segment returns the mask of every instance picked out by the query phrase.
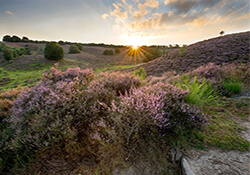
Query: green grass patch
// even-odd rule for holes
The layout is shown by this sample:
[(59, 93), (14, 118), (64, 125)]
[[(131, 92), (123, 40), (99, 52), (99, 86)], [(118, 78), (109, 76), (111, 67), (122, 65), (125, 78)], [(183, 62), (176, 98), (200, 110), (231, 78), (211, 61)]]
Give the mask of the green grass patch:
[(240, 93), (241, 89), (242, 91), (242, 87), (241, 83), (234, 81), (227, 81), (229, 82), (225, 82), (223, 85), (224, 88), (228, 91), (233, 92), (231, 93), (236, 94)]
[(190, 76), (185, 76), (183, 74), (181, 78), (176, 85), (177, 87), (181, 87), (182, 89), (190, 91), (189, 92), (189, 93), (185, 98), (185, 99), (188, 103), (196, 105), (201, 107), (210, 102), (213, 102), (218, 99), (217, 93), (214, 90), (210, 82), (207, 82), (204, 78), (203, 81), (201, 83), (196, 80), (196, 78), (195, 76), (193, 80), (188, 77)]

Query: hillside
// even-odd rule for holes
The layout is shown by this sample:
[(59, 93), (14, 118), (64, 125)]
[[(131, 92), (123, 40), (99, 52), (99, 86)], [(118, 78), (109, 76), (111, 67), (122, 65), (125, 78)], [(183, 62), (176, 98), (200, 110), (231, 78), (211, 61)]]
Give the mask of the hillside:
[(231, 62), (245, 63), (249, 62), (250, 54), (249, 56), (250, 50), (250, 32), (244, 32), (242, 33), (232, 34), (207, 40), (200, 42), (187, 46), (186, 51), (184, 51), (184, 55), (180, 57), (178, 50), (148, 63), (143, 66), (147, 72), (148, 75), (152, 75), (159, 76), (163, 73), (168, 71), (172, 71), (183, 72), (189, 71), (211, 62), (216, 63), (214, 64), (220, 65), (224, 63), (233, 63)]

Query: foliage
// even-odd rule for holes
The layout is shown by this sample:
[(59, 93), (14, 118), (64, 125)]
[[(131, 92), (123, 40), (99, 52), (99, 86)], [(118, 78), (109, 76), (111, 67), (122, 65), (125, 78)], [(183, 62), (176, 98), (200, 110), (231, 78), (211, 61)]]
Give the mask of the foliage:
[(22, 38), (23, 43), (24, 42), (28, 42), (29, 40), (29, 38), (24, 36)]
[(6, 61), (9, 61), (15, 58), (14, 57), (13, 51), (11, 47), (5, 47), (3, 51), (3, 56)]
[[(110, 113), (109, 114), (114, 123), (113, 127), (120, 141), (125, 145), (135, 147), (135, 144), (143, 140), (150, 132), (158, 130), (162, 136), (167, 135), (172, 132), (173, 133), (177, 133), (183, 129), (190, 129), (199, 128), (205, 123), (208, 117), (196, 108), (191, 106), (184, 102), (184, 95), (189, 92), (178, 90), (173, 86), (168, 84), (164, 84), (160, 83), (153, 86), (146, 86), (136, 89), (134, 88), (120, 97), (119, 103), (113, 101), (109, 109)], [(104, 106), (108, 105), (103, 104)]]
[(4, 36), (3, 37), (3, 41), (10, 42), (12, 41), (12, 37), (10, 35), (6, 35)]
[(215, 92), (214, 91), (212, 86), (210, 82), (206, 82), (205, 78), (200, 84), (196, 79), (196, 76), (190, 83), (190, 78), (187, 76), (182, 76), (181, 80), (177, 83), (177, 86), (181, 87), (186, 90), (189, 90), (190, 93), (186, 95), (185, 99), (188, 103), (197, 105), (198, 106), (204, 106), (204, 105), (217, 99), (218, 98)]
[(115, 49), (115, 54), (120, 54), (121, 52), (122, 51), (118, 48)]
[(0, 46), (0, 51), (1, 53), (4, 49), (6, 45), (2, 43)]
[(222, 30), (219, 34), (222, 36), (225, 32), (223, 31)]
[(77, 46), (80, 51), (84, 50), (83, 49), (83, 48), (82, 44), (78, 43), (74, 44)]
[(54, 42), (49, 42), (51, 43), (46, 43), (46, 45), (44, 51), (44, 57), (50, 60), (58, 60), (63, 59), (64, 55), (64, 51), (63, 49), (58, 43)]
[(242, 87), (240, 83), (239, 82), (231, 81), (226, 81), (225, 83), (224, 81), (223, 87), (228, 91), (234, 94), (236, 94), (240, 93), (240, 92), (242, 89)]
[(131, 74), (135, 74), (133, 75), (140, 77), (142, 81), (143, 80), (144, 80), (147, 75), (147, 73), (144, 68), (140, 67), (142, 68), (136, 70)]
[(106, 49), (103, 51), (103, 55), (114, 55), (114, 53), (113, 49)]
[(73, 54), (80, 53), (81, 52), (78, 47), (77, 45), (70, 45), (69, 49), (69, 53)]

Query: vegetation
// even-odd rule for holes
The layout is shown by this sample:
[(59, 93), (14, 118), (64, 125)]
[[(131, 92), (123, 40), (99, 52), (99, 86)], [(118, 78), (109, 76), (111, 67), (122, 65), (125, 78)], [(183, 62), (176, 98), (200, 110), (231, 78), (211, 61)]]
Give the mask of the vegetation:
[(141, 80), (144, 80), (146, 78), (147, 74), (144, 68), (140, 67), (142, 68), (136, 70), (131, 74), (135, 74), (133, 75), (140, 77)]
[(116, 54), (120, 54), (121, 52), (122, 51), (118, 48), (116, 48), (115, 51)]
[[(185, 150), (191, 147), (202, 149), (213, 146), (226, 150), (234, 150), (247, 151), (250, 145), (248, 141), (241, 137), (240, 132), (246, 129), (237, 123), (246, 120), (249, 115), (249, 99), (240, 100), (225, 97), (224, 91), (238, 93), (244, 86), (249, 85), (249, 63), (230, 63), (221, 65), (210, 63), (200, 66), (192, 57), (196, 51), (191, 48), (197, 46), (189, 46), (187, 50), (183, 52), (183, 56), (179, 55), (180, 49), (166, 56), (172, 63), (161, 58), (151, 63), (157, 65), (146, 64), (145, 68), (136, 69), (134, 65), (126, 65), (118, 66), (109, 60), (117, 61), (117, 57), (106, 57), (102, 55), (102, 48), (98, 48), (100, 59), (94, 55), (89, 63), (75, 55), (77, 59), (72, 59), (73, 55), (52, 67), (54, 61), (46, 60), (40, 55), (27, 56), (18, 58), (12, 63), (0, 62), (5, 66), (0, 68), (0, 119), (0, 137), (1, 141), (0, 148), (0, 174), (50, 174), (52, 169), (54, 174), (112, 174), (115, 167), (127, 167), (133, 162), (142, 161), (162, 174), (169, 174), (169, 168), (178, 167), (168, 159), (170, 147), (176, 147)], [(160, 77), (152, 77), (152, 68), (165, 66), (167, 61), (169, 68), (180, 67), (184, 66), (174, 59), (170, 59), (172, 55), (181, 60), (191, 64), (197, 64), (190, 70), (180, 73), (171, 70)], [(132, 73), (123, 73), (112, 70), (134, 67)], [(30, 50), (23, 48), (18, 49), (2, 45), (3, 50), (10, 48), (14, 55), (18, 55), (16, 50)], [(98, 66), (94, 67), (94, 71), (90, 69), (82, 69), (74, 66), (88, 67), (93, 66), (94, 62), (98, 62)], [(21, 67), (19, 63), (28, 59), (27, 63)], [(243, 57), (246, 52), (239, 50)], [(153, 47), (161, 52), (162, 48)], [(113, 72), (103, 72), (111, 69)], [(32, 45), (25, 47), (32, 49)], [(151, 50), (145, 46), (144, 50)], [(30, 87), (23, 88), (17, 85)], [(99, 65), (102, 60), (104, 65)], [(49, 42), (45, 47), (48, 49)], [(211, 55), (215, 53), (208, 51)], [(203, 49), (208, 47), (204, 45)]]
[(228, 81), (224, 83), (223, 86), (226, 90), (234, 94), (238, 94), (242, 89), (241, 83), (233, 81)]
[(114, 55), (114, 53), (113, 49), (106, 49), (103, 51), (103, 55)]
[(74, 44), (77, 46), (80, 51), (84, 50), (83, 49), (83, 48), (82, 44), (78, 43)]
[(54, 42), (49, 42), (51, 43), (47, 43), (44, 50), (44, 57), (50, 60), (60, 60), (64, 58), (64, 51), (63, 49), (58, 43)]
[(81, 52), (77, 45), (70, 45), (69, 49), (69, 53), (72, 54), (80, 53)]
[(10, 61), (10, 60), (14, 59), (13, 51), (11, 47), (5, 47), (3, 50), (3, 56), (6, 61)]

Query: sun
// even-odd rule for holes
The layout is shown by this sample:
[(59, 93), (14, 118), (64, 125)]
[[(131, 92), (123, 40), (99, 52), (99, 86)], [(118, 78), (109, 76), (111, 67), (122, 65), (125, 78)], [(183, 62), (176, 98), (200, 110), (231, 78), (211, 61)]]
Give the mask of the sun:
[(135, 50), (139, 48), (140, 46), (136, 44), (135, 44), (131, 46), (133, 47), (132, 48)]
[(127, 44), (128, 45), (129, 45), (134, 49), (136, 50), (137, 49), (141, 46), (144, 45), (146, 45), (146, 41), (144, 37), (138, 36), (130, 36), (125, 38), (127, 39), (125, 40)]

